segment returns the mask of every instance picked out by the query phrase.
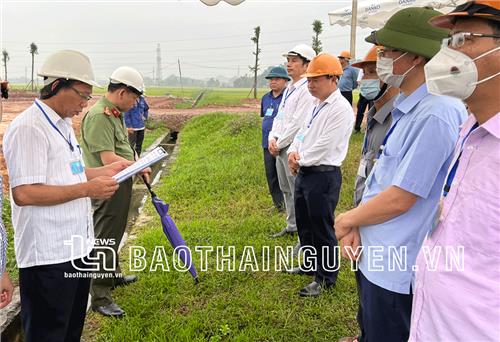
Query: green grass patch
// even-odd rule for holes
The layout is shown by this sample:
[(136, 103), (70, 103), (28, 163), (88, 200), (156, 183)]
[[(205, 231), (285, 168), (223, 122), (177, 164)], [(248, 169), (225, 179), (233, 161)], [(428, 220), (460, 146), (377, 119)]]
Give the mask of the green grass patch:
[(14, 248), (14, 234), (11, 217), (11, 206), (9, 196), (8, 194), (4, 194), (3, 204), (2, 211), (2, 220), (7, 233), (7, 239), (8, 243), (7, 252), (7, 260), (6, 269), (13, 283), (18, 284), (18, 271)]
[(154, 141), (164, 134), (169, 132), (168, 128), (166, 126), (165, 122), (159, 120), (155, 120), (149, 119), (146, 122), (146, 128), (145, 135), (143, 143), (143, 150), (147, 149)]
[[(235, 246), (235, 266), (238, 270), (244, 246), (254, 246), (260, 271), (217, 272), (215, 251), (208, 256), (208, 271), (200, 273), (200, 283), (195, 286), (189, 274), (173, 270), (172, 249), (162, 232), (160, 222), (150, 202), (146, 205), (144, 214), (152, 218), (147, 224), (135, 227), (136, 239), (129, 244), (145, 247), (146, 253), (146, 269), (139, 273), (139, 281), (125, 288), (116, 289), (113, 294), (116, 301), (128, 314), (121, 320), (106, 319), (92, 312), (88, 317), (85, 332), (86, 339), (100, 341), (293, 341), (316, 340), (334, 341), (339, 337), (357, 334), (356, 320), (357, 298), (355, 279), (344, 259), (336, 287), (318, 298), (302, 298), (297, 295), (298, 290), (310, 282), (310, 277), (294, 276), (274, 271), (262, 272), (261, 253), (263, 246), (291, 246), (295, 244), (296, 238), (271, 239), (270, 235), (285, 226), (284, 215), (266, 210), (273, 205), (267, 190), (262, 158), (260, 120), (257, 115), (239, 115), (217, 113), (194, 118), (184, 128), (180, 137), (180, 152), (168, 175), (156, 187), (155, 192), (171, 206), (171, 214), (189, 246)], [(361, 147), (362, 135), (352, 136), (349, 154), (343, 166), (343, 184), (338, 212), (351, 208), (354, 179)], [(170, 271), (149, 271), (155, 246), (164, 246)], [(129, 250), (126, 245), (122, 258), (122, 268), (128, 268)], [(194, 253), (194, 263), (200, 272), (200, 254)]]
[[(253, 90), (250, 94), (250, 89), (242, 88), (231, 88), (217, 89), (208, 89), (196, 107), (202, 107), (208, 105), (238, 105), (242, 103), (245, 99), (253, 98)], [(257, 92), (257, 98), (260, 99), (265, 93), (269, 91), (268, 89), (260, 88)]]

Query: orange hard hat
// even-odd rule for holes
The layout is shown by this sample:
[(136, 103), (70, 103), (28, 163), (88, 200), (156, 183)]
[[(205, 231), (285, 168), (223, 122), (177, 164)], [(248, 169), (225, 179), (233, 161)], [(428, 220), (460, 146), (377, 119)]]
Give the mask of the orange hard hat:
[(346, 59), (350, 59), (351, 57), (350, 52), (348, 51), (342, 51), (339, 55), (338, 57), (341, 57)]
[(461, 5), (457, 6), (454, 10), (447, 14), (437, 16), (429, 20), (429, 23), (434, 26), (444, 28), (450, 29), (453, 27), (454, 21), (457, 17), (471, 17), (491, 20), (500, 21), (500, 0), (476, 0), (474, 1), (469, 1)]
[(381, 46), (374, 45), (368, 52), (363, 60), (359, 62), (352, 64), (352, 66), (358, 68), (362, 68), (365, 64), (370, 63), (376, 63), (377, 59), (377, 50), (381, 48)]
[(343, 69), (338, 58), (329, 54), (323, 53), (312, 59), (307, 68), (306, 73), (301, 77), (317, 77), (327, 75), (335, 76), (339, 76), (343, 74)]

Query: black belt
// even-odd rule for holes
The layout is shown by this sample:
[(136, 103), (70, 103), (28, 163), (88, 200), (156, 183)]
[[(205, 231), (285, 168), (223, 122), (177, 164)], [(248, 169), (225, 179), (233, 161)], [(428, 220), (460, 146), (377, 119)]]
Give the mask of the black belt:
[(339, 169), (339, 167), (338, 166), (326, 165), (318, 165), (320, 166), (300, 167), (299, 172), (305, 174), (321, 172), (326, 172), (335, 171)]

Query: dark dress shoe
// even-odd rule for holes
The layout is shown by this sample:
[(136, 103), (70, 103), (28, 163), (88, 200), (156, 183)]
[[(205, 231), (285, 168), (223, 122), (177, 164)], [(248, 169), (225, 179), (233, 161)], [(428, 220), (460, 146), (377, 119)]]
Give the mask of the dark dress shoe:
[(334, 285), (331, 285), (321, 284), (315, 281), (314, 281), (299, 291), (299, 295), (303, 297), (315, 297), (319, 296), (322, 292), (323, 291), (328, 289), (332, 287)]
[(93, 311), (97, 312), (104, 316), (109, 317), (114, 317), (118, 318), (123, 316), (125, 313), (115, 302), (104, 305), (98, 306), (93, 308)]
[(290, 231), (286, 229), (288, 228), (284, 228), (283, 230), (277, 233), (272, 235), (273, 238), (281, 237), (287, 234), (293, 234), (297, 232), (295, 231)]
[(276, 209), (279, 213), (285, 213), (286, 211), (286, 209), (284, 205), (278, 205), (277, 204)]
[(304, 270), (299, 267), (295, 267), (290, 270), (286, 270), (286, 273), (290, 274), (299, 275), (306, 275), (311, 276), (315, 275), (315, 272), (308, 270)]
[(135, 282), (138, 280), (137, 276), (133, 275), (127, 275), (127, 276), (116, 278), (114, 280), (112, 289), (114, 289), (117, 287), (121, 286), (125, 286)]

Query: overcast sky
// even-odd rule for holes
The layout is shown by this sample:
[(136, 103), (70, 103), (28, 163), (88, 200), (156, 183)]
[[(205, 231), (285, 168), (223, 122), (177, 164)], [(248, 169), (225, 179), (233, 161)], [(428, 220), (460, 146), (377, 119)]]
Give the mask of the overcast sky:
[[(183, 77), (204, 78), (221, 75), (228, 77), (249, 73), (248, 66), (253, 64), (254, 43), (250, 40), (255, 26), (261, 26), (262, 69), (283, 62), (281, 54), (299, 43), (311, 44), (312, 22), (317, 19), (324, 23), (324, 31), (321, 37), (324, 51), (336, 54), (349, 48), (349, 28), (329, 25), (328, 11), (351, 5), (351, 0), (304, 0), (300, 1), (280, 0), (247, 0), (235, 7), (221, 1), (218, 5), (211, 7), (205, 5), (198, 0), (95, 1), (44, 1), (0, 0), (1, 18), (0, 48), (9, 51), (8, 74), (9, 78), (29, 76), (31, 71), (30, 42), (36, 42), (40, 54), (35, 56), (35, 71), (49, 54), (60, 49), (75, 49), (84, 52), (91, 58), (97, 78), (104, 81), (117, 66), (128, 65), (136, 68), (146, 76), (152, 77), (156, 64), (156, 53), (157, 43), (161, 45), (162, 71), (163, 77), (173, 74), (178, 74), (177, 59), (181, 61)], [(357, 57), (363, 57), (370, 45), (363, 40), (371, 30), (358, 30)]]

